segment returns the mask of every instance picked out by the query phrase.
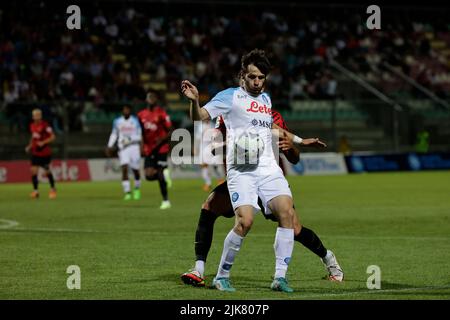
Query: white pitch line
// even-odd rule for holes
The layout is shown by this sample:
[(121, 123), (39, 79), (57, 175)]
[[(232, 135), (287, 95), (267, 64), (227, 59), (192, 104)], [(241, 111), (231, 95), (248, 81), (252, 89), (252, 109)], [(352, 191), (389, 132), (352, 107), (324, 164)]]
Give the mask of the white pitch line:
[(17, 221), (4, 219), (0, 219), (0, 229), (7, 229), (15, 227), (20, 224)]
[[(433, 290), (450, 289), (450, 286), (433, 286), (431, 287), (415, 287), (409, 288), (387, 289), (376, 289), (364, 291), (360, 291), (344, 292), (340, 293), (318, 294), (306, 295), (302, 297), (309, 297), (307, 298), (316, 297), (336, 296), (359, 295), (371, 294), (384, 293), (394, 292), (411, 291), (422, 291)], [(449, 295), (450, 297), (450, 292)]]
[[(135, 233), (158, 235), (168, 235), (172, 236), (174, 232), (168, 231), (153, 231), (131, 230), (103, 230), (81, 229), (55, 228), (29, 228), (23, 227), (15, 228), (20, 223), (12, 220), (0, 219), (0, 222), (6, 221), (10, 224), (6, 225), (0, 225), (0, 230), (19, 231), (53, 232), (70, 233), (94, 233), (117, 234), (123, 233), (128, 234), (137, 234)], [(442, 241), (449, 241), (450, 237), (429, 237), (423, 236), (419, 237), (407, 236), (362, 236), (340, 235), (323, 235), (322, 238), (352, 239), (356, 239), (367, 240), (371, 239), (376, 240), (409, 240)], [(248, 237), (273, 237), (273, 234), (252, 234)], [(192, 234), (189, 232), (180, 232), (179, 234)]]

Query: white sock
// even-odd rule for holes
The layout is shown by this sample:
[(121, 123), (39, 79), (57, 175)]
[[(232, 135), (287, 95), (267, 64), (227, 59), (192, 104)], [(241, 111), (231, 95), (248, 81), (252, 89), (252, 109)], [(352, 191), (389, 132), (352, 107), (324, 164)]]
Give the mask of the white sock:
[(243, 239), (244, 238), (235, 233), (233, 229), (232, 229), (225, 238), (224, 242), (224, 246), (216, 278), (229, 277), (231, 268), (233, 264), (236, 255), (240, 249)]
[(210, 178), (208, 167), (202, 167), (201, 170), (202, 177), (206, 185), (211, 185), (212, 181), (211, 183), (211, 176)]
[(139, 189), (141, 184), (141, 180), (135, 180), (134, 184), (134, 188), (137, 189)]
[(169, 168), (165, 168), (163, 171), (163, 175), (165, 180), (167, 181), (170, 180), (170, 172)]
[(294, 229), (290, 229), (278, 227), (276, 233), (275, 241), (274, 243), (274, 247), (276, 259), (275, 278), (283, 277), (284, 279), (286, 276), (286, 274), (291, 257), (293, 249), (294, 243)]
[(126, 193), (130, 192), (130, 181), (128, 180), (123, 180), (122, 183), (122, 185), (124, 193)]
[(199, 272), (202, 277), (203, 277), (204, 272), (205, 262), (201, 260), (197, 260), (195, 263), (195, 267), (194, 269)]
[(331, 259), (332, 255), (332, 252), (329, 250), (327, 250), (327, 254), (326, 255), (322, 260), (327, 264), (328, 264), (330, 259)]

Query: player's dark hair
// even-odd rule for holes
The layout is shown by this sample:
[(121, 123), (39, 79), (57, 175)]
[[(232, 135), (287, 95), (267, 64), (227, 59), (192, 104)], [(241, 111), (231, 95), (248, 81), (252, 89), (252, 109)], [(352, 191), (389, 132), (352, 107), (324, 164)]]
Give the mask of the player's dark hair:
[(271, 65), (268, 58), (267, 57), (264, 50), (258, 49), (253, 49), (253, 50), (246, 54), (242, 56), (241, 61), (241, 70), (239, 74), (240, 79), (247, 71), (248, 70), (248, 66), (252, 64), (258, 68), (261, 72), (267, 76), (270, 72), (271, 68)]
[(158, 90), (152, 89), (148, 89), (146, 93), (146, 96), (151, 93), (152, 94), (154, 94), (155, 95), (157, 99), (160, 99), (160, 95), (161, 96)]

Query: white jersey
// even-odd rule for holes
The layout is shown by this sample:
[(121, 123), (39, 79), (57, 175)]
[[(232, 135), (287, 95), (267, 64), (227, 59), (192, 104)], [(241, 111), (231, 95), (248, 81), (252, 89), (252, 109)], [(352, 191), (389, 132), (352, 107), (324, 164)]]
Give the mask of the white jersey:
[(135, 144), (139, 144), (142, 138), (142, 130), (140, 124), (138, 120), (135, 116), (131, 115), (127, 120), (122, 116), (116, 118), (113, 122), (113, 126), (111, 134), (108, 143), (108, 147), (112, 148), (117, 140), (118, 144), (119, 151), (131, 145)]
[(240, 87), (226, 89), (220, 92), (208, 103), (204, 107), (208, 112), (211, 118), (214, 119), (220, 115), (222, 116), (227, 130), (227, 155), (226, 159), (228, 169), (235, 167), (234, 149), (236, 139), (243, 134), (248, 133), (252, 133), (257, 134), (264, 144), (264, 149), (259, 158), (258, 165), (259, 168), (265, 168), (277, 166), (272, 147), (272, 135), (271, 131), (273, 119), (271, 113), (272, 104), (270, 98), (267, 93), (263, 93), (255, 97), (252, 96)]

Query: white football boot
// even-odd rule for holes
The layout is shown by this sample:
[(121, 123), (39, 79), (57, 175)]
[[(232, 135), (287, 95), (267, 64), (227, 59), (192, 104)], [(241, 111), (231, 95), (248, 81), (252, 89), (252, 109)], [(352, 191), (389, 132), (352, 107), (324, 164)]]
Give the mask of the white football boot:
[(327, 253), (325, 257), (321, 259), (321, 260), (325, 266), (328, 272), (328, 274), (327, 278), (331, 281), (342, 282), (344, 278), (344, 274), (334, 254), (331, 250), (327, 250)]

